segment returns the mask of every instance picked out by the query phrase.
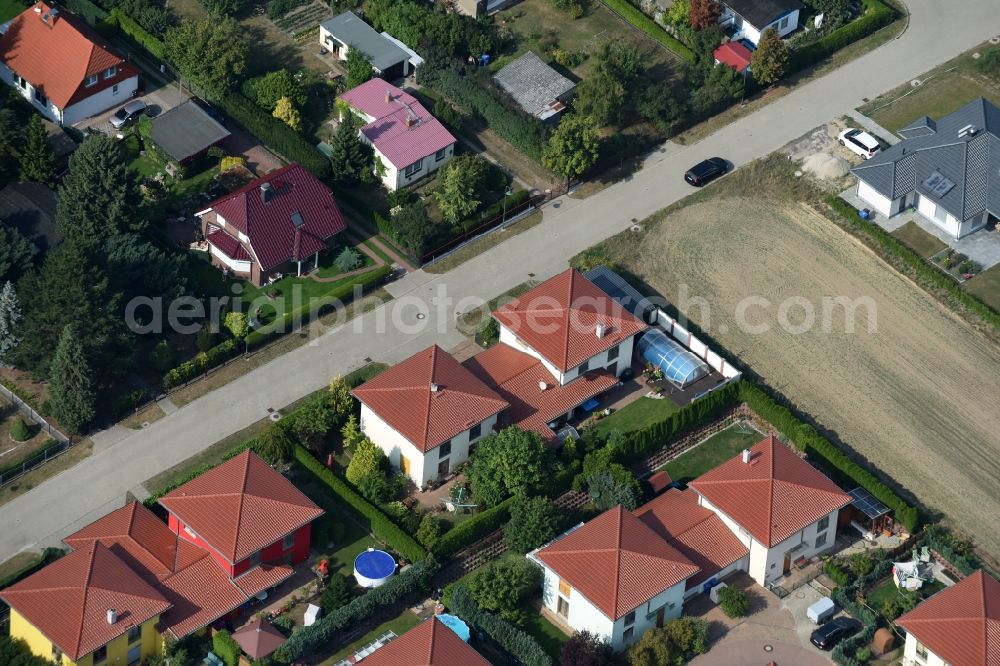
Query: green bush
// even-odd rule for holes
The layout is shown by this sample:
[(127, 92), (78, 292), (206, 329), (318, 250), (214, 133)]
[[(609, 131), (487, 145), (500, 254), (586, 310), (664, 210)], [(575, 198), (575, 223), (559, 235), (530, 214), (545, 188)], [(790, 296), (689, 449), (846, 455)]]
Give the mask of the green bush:
[(790, 70), (795, 71), (817, 63), (844, 47), (875, 32), (895, 20), (896, 14), (894, 10), (879, 0), (862, 0), (863, 12), (858, 19), (842, 26), (816, 41), (792, 52), (790, 59)]
[(234, 640), (229, 632), (225, 630), (220, 630), (213, 635), (212, 640), (212, 651), (228, 666), (238, 666), (241, 653), (241, 649), (238, 643)]
[(163, 381), (164, 388), (169, 389), (180, 385), (216, 366), (236, 354), (239, 350), (238, 342), (234, 339), (229, 339), (185, 362), (167, 372)]
[(428, 558), (427, 551), (414, 539), (389, 519), (387, 515), (366, 500), (349, 486), (347, 482), (336, 476), (333, 472), (326, 468), (301, 445), (296, 444), (293, 453), (294, 459), (304, 468), (313, 474), (317, 480), (324, 484), (341, 500), (357, 511), (369, 520), (371, 533), (378, 539), (386, 543), (404, 558), (412, 562), (417, 562)]
[(111, 11), (107, 21), (114, 24), (128, 39), (160, 60), (165, 60), (165, 46), (162, 41), (147, 31), (131, 18), (116, 8)]
[(437, 542), (432, 550), (436, 557), (442, 560), (452, 556), (460, 550), (476, 542), (499, 529), (505, 523), (509, 520), (511, 507), (516, 497), (509, 497), (496, 505), (480, 513), (445, 533)]
[(30, 430), (25, 422), (22, 418), (17, 418), (10, 429), (9, 434), (10, 439), (16, 442), (24, 442), (31, 438)]
[(312, 145), (283, 122), (277, 119), (240, 93), (233, 92), (220, 97), (215, 100), (225, 113), (229, 115), (248, 130), (265, 145), (290, 161), (299, 163), (319, 179), (331, 177), (331, 162)]
[(830, 559), (825, 562), (824, 567), (824, 573), (838, 586), (842, 586), (847, 585), (850, 579), (848, 572), (843, 569), (836, 560)]
[(539, 120), (512, 106), (513, 102), (486, 78), (478, 82), (449, 69), (435, 69), (426, 64), (421, 71), (421, 83), (437, 90), (459, 105), (483, 119), (488, 127), (526, 156), (540, 163), (542, 145), (547, 141), (548, 131)]
[(725, 614), (730, 618), (742, 617), (746, 615), (749, 607), (749, 600), (746, 594), (743, 590), (731, 587), (726, 587), (719, 592), (719, 604)]
[(626, 0), (602, 0), (613, 12), (619, 15), (626, 21), (688, 62), (694, 62), (694, 54), (692, 50), (668, 33), (652, 19)]

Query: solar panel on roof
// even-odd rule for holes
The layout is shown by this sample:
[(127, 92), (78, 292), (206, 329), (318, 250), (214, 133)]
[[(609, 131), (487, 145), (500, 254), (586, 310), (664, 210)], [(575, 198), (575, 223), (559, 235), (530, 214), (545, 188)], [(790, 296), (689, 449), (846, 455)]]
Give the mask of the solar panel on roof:
[(890, 509), (872, 496), (866, 489), (858, 487), (852, 490), (848, 493), (852, 498), (852, 505), (871, 519), (877, 518), (890, 512)]
[(928, 189), (930, 193), (939, 198), (944, 196), (954, 187), (954, 183), (945, 177), (936, 170), (923, 182), (924, 187)]

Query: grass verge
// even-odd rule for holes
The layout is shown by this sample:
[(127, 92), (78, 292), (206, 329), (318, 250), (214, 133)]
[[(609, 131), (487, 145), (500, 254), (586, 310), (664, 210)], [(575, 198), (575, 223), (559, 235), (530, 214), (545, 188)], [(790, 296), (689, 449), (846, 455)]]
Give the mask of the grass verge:
[(91, 440), (86, 439), (59, 456), (22, 476), (12, 483), (0, 490), (0, 505), (4, 504), (73, 466), (91, 455), (93, 451), (93, 444)]
[(541, 211), (535, 211), (511, 226), (494, 232), (469, 244), (430, 266), (423, 269), (426, 273), (439, 274), (446, 273), (469, 260), (497, 246), (506, 240), (532, 228), (542, 221), (543, 215)]
[(946, 248), (947, 244), (921, 228), (917, 223), (910, 221), (901, 227), (890, 233), (923, 258), (928, 258)]

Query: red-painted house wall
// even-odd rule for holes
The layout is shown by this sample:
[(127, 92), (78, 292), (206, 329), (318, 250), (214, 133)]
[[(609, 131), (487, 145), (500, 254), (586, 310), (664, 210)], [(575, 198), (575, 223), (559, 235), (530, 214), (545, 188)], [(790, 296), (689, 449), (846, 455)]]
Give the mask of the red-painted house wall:
[(168, 520), (168, 525), (171, 530), (182, 538), (208, 551), (217, 561), (224, 570), (228, 572), (231, 577), (236, 575), (233, 565), (227, 561), (205, 541), (200, 536), (193, 537), (184, 529), (186, 525), (170, 512)]

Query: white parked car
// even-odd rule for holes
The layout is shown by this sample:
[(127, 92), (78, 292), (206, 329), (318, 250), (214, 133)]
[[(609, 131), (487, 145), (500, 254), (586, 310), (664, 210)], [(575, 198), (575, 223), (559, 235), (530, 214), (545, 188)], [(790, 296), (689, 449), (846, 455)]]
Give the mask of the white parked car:
[(881, 146), (878, 140), (870, 134), (862, 130), (853, 128), (848, 128), (841, 132), (839, 136), (840, 143), (856, 154), (868, 160), (875, 155), (881, 150)]

